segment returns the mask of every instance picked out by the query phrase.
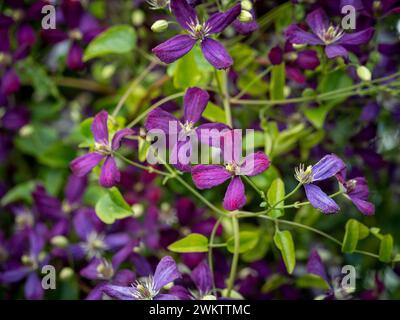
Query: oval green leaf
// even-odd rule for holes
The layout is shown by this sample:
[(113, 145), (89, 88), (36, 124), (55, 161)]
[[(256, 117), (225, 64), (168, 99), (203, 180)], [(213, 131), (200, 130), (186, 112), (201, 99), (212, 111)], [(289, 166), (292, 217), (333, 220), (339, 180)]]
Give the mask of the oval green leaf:
[(274, 241), (277, 247), (281, 252), (287, 271), (290, 275), (292, 273), (294, 269), (296, 264), (295, 249), (293, 239), (291, 234), (288, 230), (282, 231), (277, 230), (274, 236)]
[[(259, 233), (258, 231), (242, 231), (239, 233), (240, 241), (240, 246), (239, 253), (243, 253), (248, 251), (252, 249), (256, 246), (258, 241)], [(232, 237), (228, 239), (227, 244), (227, 248), (229, 252), (234, 253), (235, 251), (235, 241), (234, 237)]]
[(208, 239), (204, 236), (200, 234), (195, 233), (191, 234), (190, 234), (184, 238), (177, 241), (168, 246), (168, 250), (179, 253), (196, 252), (208, 252)]

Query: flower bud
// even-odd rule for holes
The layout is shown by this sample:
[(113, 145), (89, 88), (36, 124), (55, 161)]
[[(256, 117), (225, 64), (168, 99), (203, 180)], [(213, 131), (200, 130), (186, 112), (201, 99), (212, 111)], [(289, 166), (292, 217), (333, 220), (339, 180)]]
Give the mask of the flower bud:
[(241, 6), (242, 10), (244, 10), (249, 11), (253, 9), (253, 5), (251, 1), (247, 0), (243, 0), (242, 2), (241, 0)]
[(66, 280), (70, 279), (73, 275), (74, 273), (73, 269), (69, 267), (64, 267), (66, 268), (63, 268), (60, 272), (59, 276), (61, 280)]
[(168, 21), (164, 20), (157, 20), (156, 23), (155, 21), (151, 27), (151, 30), (154, 32), (161, 32), (165, 31), (168, 27)]
[(138, 203), (133, 205), (132, 206), (133, 216), (136, 218), (138, 218), (142, 216), (144, 212), (144, 208), (142, 204)]
[(253, 20), (253, 16), (252, 15), (249, 11), (243, 10), (242, 10), (239, 17), (239, 21), (244, 23), (249, 22)]
[(364, 81), (371, 81), (372, 76), (370, 71), (367, 67), (363, 66), (359, 66), (357, 69), (357, 74), (360, 79)]
[(51, 244), (57, 247), (61, 248), (65, 248), (68, 244), (68, 239), (65, 237), (61, 235), (57, 236), (56, 236), (51, 239)]

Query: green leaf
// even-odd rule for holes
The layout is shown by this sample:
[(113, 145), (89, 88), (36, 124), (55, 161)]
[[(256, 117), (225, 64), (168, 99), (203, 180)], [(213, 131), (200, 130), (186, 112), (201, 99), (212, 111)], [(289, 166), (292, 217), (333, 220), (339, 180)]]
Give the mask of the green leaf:
[(269, 293), (279, 288), (283, 285), (288, 283), (289, 281), (284, 275), (280, 274), (274, 274), (269, 277), (268, 278), (262, 287), (261, 290), (263, 293)]
[(346, 223), (345, 232), (345, 233), (342, 246), (342, 252), (347, 253), (351, 253), (355, 251), (356, 249), (359, 238), (359, 225), (357, 221), (353, 219), (351, 219)]
[(17, 137), (15, 140), (16, 147), (23, 153), (31, 155), (35, 157), (40, 157), (58, 138), (57, 133), (54, 129), (47, 127), (38, 125), (34, 125), (26, 128), (27, 132)]
[(256, 246), (252, 249), (242, 254), (241, 259), (246, 262), (249, 263), (257, 261), (265, 257), (265, 256), (268, 251), (270, 245), (271, 239), (267, 232), (263, 233), (259, 232), (259, 235), (258, 240)]
[(32, 202), (32, 195), (31, 195), (34, 189), (36, 184), (35, 181), (30, 181), (19, 184), (11, 189), (2, 197), (1, 201), (1, 205), (4, 206), (17, 201), (24, 201), (29, 204), (33, 203)]
[(288, 230), (282, 231), (276, 230), (274, 237), (274, 241), (277, 247), (281, 252), (286, 268), (287, 272), (290, 274), (293, 272), (296, 264), (295, 249), (293, 239), (291, 234)]
[(324, 125), (328, 112), (335, 106), (331, 104), (326, 104), (315, 108), (306, 108), (302, 111), (306, 117), (311, 123), (314, 127), (318, 129), (322, 129)]
[(103, 194), (100, 198), (96, 204), (95, 209), (96, 213), (100, 220), (107, 224), (112, 224), (118, 219), (122, 219), (134, 215), (129, 205), (127, 204), (119, 190), (115, 187), (112, 188), (108, 189), (107, 193)]
[(75, 154), (75, 149), (63, 143), (55, 143), (38, 156), (38, 161), (43, 164), (49, 167), (56, 168), (68, 168), (70, 161), (74, 160)]
[(260, 78), (258, 78), (258, 75), (252, 70), (242, 74), (239, 78), (238, 82), (238, 86), (241, 91), (245, 89), (245, 92), (250, 94), (254, 96), (260, 96), (265, 95), (268, 90), (268, 86), (267, 83)]
[(91, 126), (93, 122), (93, 117), (86, 119), (79, 124), (79, 132), (82, 137), (81, 136), (82, 141), (79, 145), (80, 148), (85, 148), (92, 147), (94, 144), (94, 138), (91, 130)]
[(173, 81), (175, 88), (180, 89), (186, 89), (190, 87), (195, 86), (201, 80), (202, 76), (200, 71), (197, 66), (196, 60), (195, 60), (193, 51), (188, 53), (177, 61), (173, 76)]
[[(255, 230), (253, 231), (241, 231), (239, 234), (240, 242), (240, 246), (239, 253), (243, 253), (248, 251), (254, 248), (257, 244), (259, 233), (259, 232)], [(234, 237), (232, 237), (228, 239), (227, 244), (227, 250), (232, 253), (236, 252), (235, 251), (235, 241)]]
[(330, 288), (329, 285), (324, 279), (317, 275), (313, 274), (306, 274), (297, 278), (295, 282), (297, 287), (302, 288), (316, 288), (324, 290), (328, 290)]
[(388, 263), (391, 262), (392, 257), (393, 245), (393, 237), (389, 234), (383, 236), (380, 244), (379, 255), (379, 259), (380, 261)]
[(226, 123), (226, 118), (224, 109), (216, 105), (211, 102), (209, 102), (206, 107), (204, 111), (202, 116), (208, 120), (214, 122)]
[(96, 38), (91, 41), (85, 50), (83, 60), (86, 61), (96, 57), (99, 57), (111, 54), (122, 54), (130, 52), (136, 45), (136, 32), (131, 26), (127, 25), (117, 25), (112, 27), (111, 27), (97, 36)]
[(208, 252), (208, 239), (203, 235), (195, 233), (191, 233), (193, 234), (190, 234), (184, 238), (177, 241), (168, 246), (168, 249), (171, 251), (180, 253), (193, 252)]
[(283, 100), (284, 98), (285, 76), (286, 78), (285, 69), (285, 64), (283, 63), (279, 65), (277, 65), (272, 67), (271, 75), (270, 90), (270, 99), (273, 100)]
[[(341, 70), (336, 70), (338, 71), (331, 72), (323, 75), (323, 77), (320, 81), (317, 90), (320, 93), (325, 93), (340, 89), (349, 87), (353, 84), (353, 80), (349, 77), (345, 71)], [(336, 105), (346, 100), (346, 97), (341, 97), (333, 100), (329, 100), (329, 105)]]
[(230, 48), (229, 52), (234, 60), (235, 70), (240, 71), (245, 68), (250, 64), (253, 63), (255, 58), (257, 54), (255, 50), (249, 46), (241, 43), (237, 43), (231, 48)]
[[(271, 186), (268, 191), (267, 195), (268, 201), (271, 206), (278, 202), (279, 201), (284, 198), (285, 194), (285, 190), (284, 183), (281, 178), (278, 178), (273, 181)], [(274, 218), (278, 218), (282, 216), (283, 216), (284, 212), (282, 208), (282, 210), (278, 210), (274, 209), (269, 212), (268, 215)], [(282, 203), (279, 203), (278, 207), (280, 207), (284, 206), (284, 202), (280, 202)]]

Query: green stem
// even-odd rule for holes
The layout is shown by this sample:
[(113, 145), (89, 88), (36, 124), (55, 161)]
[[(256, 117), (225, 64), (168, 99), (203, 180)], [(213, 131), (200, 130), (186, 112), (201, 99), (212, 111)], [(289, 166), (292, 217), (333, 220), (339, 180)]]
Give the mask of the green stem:
[(237, 218), (234, 214), (232, 217), (232, 223), (234, 239), (234, 252), (232, 260), (231, 268), (227, 286), (227, 297), (229, 298), (234, 287), (234, 284), (236, 276), (239, 258), (240, 246), (239, 223)]
[(119, 153), (118, 152), (114, 152), (113, 154), (122, 160), (131, 165), (138, 168), (146, 171), (150, 173), (155, 173), (160, 175), (170, 177), (174, 177), (169, 173), (167, 173), (159, 170), (152, 167), (143, 165), (130, 160)]
[(157, 108), (163, 104), (171, 100), (173, 100), (183, 96), (186, 93), (182, 92), (181, 92), (174, 94), (167, 97), (157, 102), (151, 106), (127, 125), (128, 128), (130, 128), (134, 126), (147, 116), (151, 111)]
[(265, 193), (257, 187), (257, 185), (251, 180), (252, 179), (246, 176), (242, 176), (247, 183), (258, 193), (263, 200), (266, 200)]
[(223, 102), (226, 120), (226, 124), (230, 127), (232, 128), (232, 118), (230, 104), (230, 99), (228, 89), (228, 80), (227, 73), (228, 72), (224, 73), (224, 80), (222, 84), (217, 71), (216, 69), (215, 72), (215, 77), (217, 84), (218, 90), (221, 96), (223, 96)]
[(143, 80), (151, 71), (157, 64), (156, 62), (151, 62), (142, 72), (135, 80), (133, 80), (131, 84), (125, 92), (123, 96), (122, 96), (112, 114), (114, 118), (119, 112), (122, 108), (124, 104), (138, 84), (140, 84)]
[(241, 90), (239, 94), (238, 94), (232, 99), (239, 99), (244, 95), (246, 94), (248, 89), (257, 81), (261, 79), (265, 76), (272, 70), (272, 66), (269, 66), (268, 68), (259, 74), (254, 78)]
[(213, 255), (213, 245), (217, 230), (221, 223), (222, 218), (220, 217), (215, 223), (211, 233), (209, 242), (210, 246), (208, 252), (208, 262), (211, 273), (213, 292), (213, 293), (216, 297), (216, 288), (214, 276), (214, 272)]

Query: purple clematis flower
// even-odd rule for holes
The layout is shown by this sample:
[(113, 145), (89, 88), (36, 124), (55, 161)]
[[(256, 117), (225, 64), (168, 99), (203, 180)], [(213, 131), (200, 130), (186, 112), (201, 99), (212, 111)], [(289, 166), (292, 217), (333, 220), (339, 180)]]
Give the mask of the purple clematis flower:
[(360, 212), (367, 216), (374, 215), (375, 211), (375, 207), (373, 203), (366, 201), (368, 200), (369, 192), (367, 181), (364, 177), (357, 177), (352, 179), (346, 180), (346, 173), (345, 169), (341, 171), (336, 175), (338, 180), (345, 189), (346, 192), (346, 196), (350, 199)]
[(197, 188), (202, 189), (208, 189), (214, 187), (223, 183), (229, 179), (231, 179), (224, 197), (223, 206), (226, 210), (233, 211), (241, 208), (246, 204), (245, 188), (240, 176), (255, 176), (267, 170), (270, 164), (268, 157), (262, 152), (257, 152), (249, 155), (241, 159), (241, 139), (238, 139), (233, 129), (223, 136), (224, 144), (222, 149), (224, 165), (197, 165), (192, 168), (192, 179)]
[(99, 181), (101, 186), (109, 188), (117, 184), (120, 180), (120, 173), (113, 155), (113, 152), (119, 149), (123, 138), (124, 138), (135, 133), (132, 129), (127, 128), (117, 131), (114, 135), (110, 145), (109, 136), (107, 123), (108, 119), (108, 115), (106, 111), (102, 111), (95, 116), (91, 128), (95, 141), (95, 151), (74, 159), (71, 163), (70, 167), (74, 174), (79, 177), (83, 177), (87, 174), (104, 159), (105, 160), (102, 168)]
[(161, 289), (166, 285), (181, 277), (181, 275), (174, 260), (169, 256), (162, 258), (156, 268), (154, 276), (150, 276), (142, 280), (137, 280), (135, 283), (128, 287), (109, 285), (105, 286), (103, 290), (106, 294), (113, 298), (121, 300), (176, 300), (175, 295), (165, 294), (160, 294)]
[(347, 33), (338, 26), (329, 25), (329, 19), (324, 10), (319, 8), (307, 15), (306, 21), (312, 32), (312, 33), (305, 31), (297, 25), (291, 25), (286, 31), (286, 36), (289, 41), (294, 44), (321, 45), (325, 46), (325, 52), (328, 58), (343, 57), (348, 57), (348, 52), (345, 46), (348, 45), (359, 45), (367, 43), (371, 38), (374, 32), (374, 28), (368, 28), (359, 32)]
[(203, 53), (208, 62), (218, 69), (227, 69), (233, 64), (233, 60), (224, 47), (218, 42), (209, 37), (221, 32), (231, 24), (239, 16), (241, 9), (240, 4), (236, 5), (227, 11), (213, 14), (205, 23), (200, 22), (198, 17), (194, 8), (189, 5), (185, 0), (171, 0), (170, 6), (172, 11), (181, 27), (189, 33), (176, 36), (153, 48), (153, 53), (163, 62), (168, 64), (175, 61), (189, 52), (198, 41), (200, 41), (200, 45)]
[(313, 207), (318, 209), (325, 213), (335, 213), (341, 209), (339, 207), (334, 200), (327, 195), (316, 185), (312, 182), (322, 181), (334, 176), (346, 167), (344, 163), (338, 156), (331, 154), (333, 155), (327, 155), (321, 159), (318, 163), (313, 166), (308, 166), (305, 170), (304, 165), (300, 165), (296, 170), (295, 178), (304, 186), (307, 199), (308, 199)]
[(205, 91), (199, 88), (194, 87), (188, 89), (184, 98), (184, 116), (182, 121), (180, 121), (170, 113), (160, 108), (158, 108), (149, 113), (148, 117), (145, 123), (145, 128), (150, 131), (154, 129), (161, 130), (168, 136), (170, 136), (176, 132), (170, 132), (172, 127), (177, 129), (178, 141), (174, 146), (174, 150), (172, 152), (174, 159), (177, 157), (176, 162), (177, 162), (176, 166), (179, 170), (189, 172), (191, 168), (189, 164), (179, 160), (189, 160), (192, 153), (192, 143), (185, 139), (196, 134), (200, 142), (207, 144), (209, 143), (209, 136), (207, 139), (203, 139), (201, 134), (202, 130), (210, 130), (214, 129), (221, 131), (228, 128), (225, 124), (219, 123), (213, 123), (203, 124), (197, 127), (194, 126), (200, 119), (206, 107), (209, 100), (209, 94)]

